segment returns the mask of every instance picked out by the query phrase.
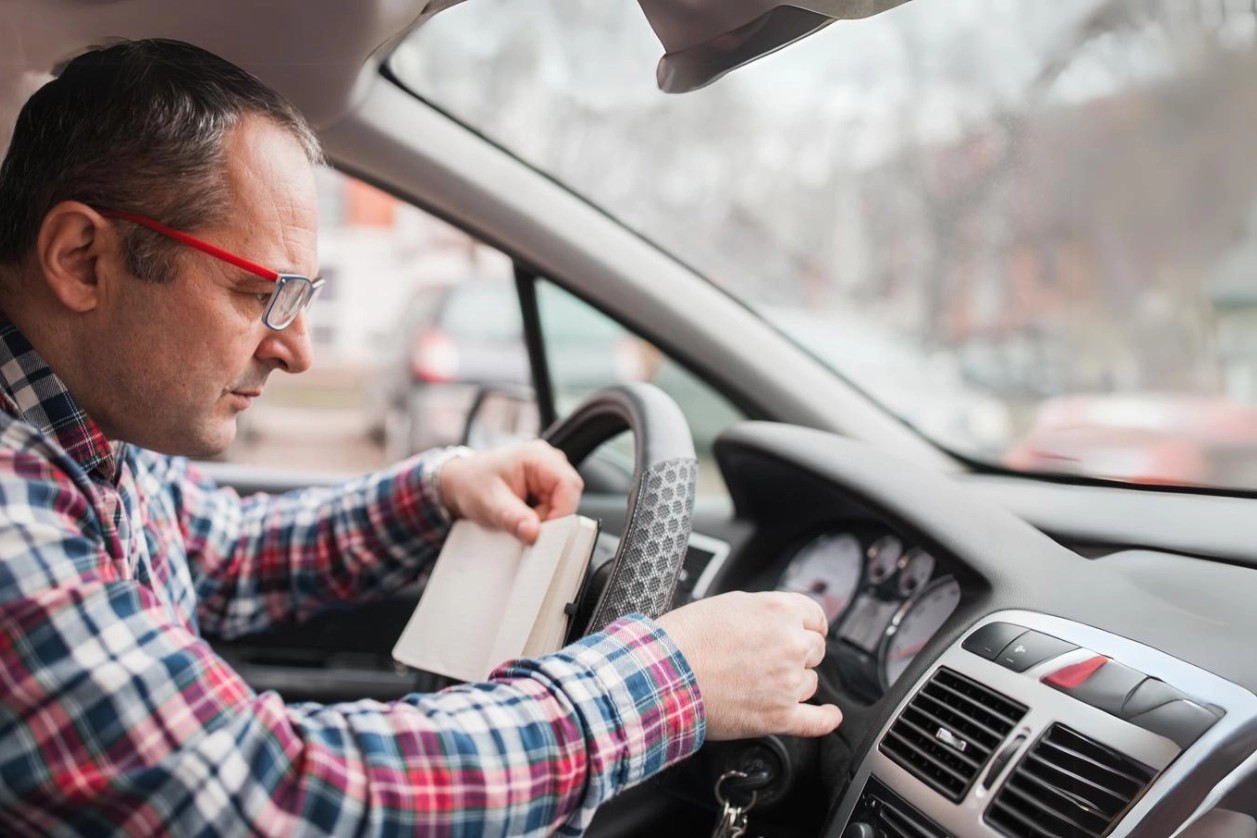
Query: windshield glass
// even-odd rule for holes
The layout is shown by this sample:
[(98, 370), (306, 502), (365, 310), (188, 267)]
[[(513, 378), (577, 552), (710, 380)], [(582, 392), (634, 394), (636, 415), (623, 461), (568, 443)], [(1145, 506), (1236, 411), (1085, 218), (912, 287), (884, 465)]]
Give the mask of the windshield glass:
[(724, 287), (921, 432), (958, 453), (1021, 470), (1066, 473), (1129, 481), (1257, 489), (1257, 47), (1257, 7), (1249, 0), (1154, 2), (1127, 0), (915, 0), (871, 19), (841, 22), (692, 94), (668, 97), (653, 85), (661, 48), (635, 2), (478, 0), (448, 10), (418, 30), (391, 56), (390, 67), (413, 90), (584, 196)]

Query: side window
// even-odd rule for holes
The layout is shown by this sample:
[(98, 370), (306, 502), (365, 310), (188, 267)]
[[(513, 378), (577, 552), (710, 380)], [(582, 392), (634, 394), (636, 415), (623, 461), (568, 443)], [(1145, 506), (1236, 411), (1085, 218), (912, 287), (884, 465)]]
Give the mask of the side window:
[(300, 375), (272, 374), (264, 396), (238, 417), (237, 439), (222, 459), (286, 471), (352, 474), (372, 470), (417, 450), (460, 441), (467, 411), (480, 383), (527, 383), (529, 379), (509, 258), (440, 220), (332, 168), (318, 172), (320, 211), (320, 271), (328, 282), (307, 315), (315, 357), (312, 369)]
[[(237, 438), (222, 460), (295, 473), (361, 474), (430, 447), (460, 443), (474, 399), (485, 387), (517, 393), (532, 385), (511, 261), (501, 253), (437, 218), (328, 167), (319, 171), (320, 227), (320, 271), (328, 282), (307, 315), (315, 359), (312, 368), (302, 375), (272, 374), (265, 395), (239, 416)], [(725, 493), (710, 451), (714, 436), (742, 415), (712, 388), (606, 315), (552, 283), (540, 281), (538, 299), (559, 415), (564, 415), (588, 393), (617, 382), (650, 381), (676, 399), (690, 422), (700, 463), (699, 495)], [(631, 441), (626, 437), (606, 445), (604, 455), (631, 465)]]
[[(616, 383), (647, 381), (661, 388), (679, 404), (689, 423), (699, 462), (698, 496), (725, 495), (726, 491), (712, 454), (713, 440), (722, 429), (745, 416), (712, 387), (655, 347), (595, 308), (556, 285), (542, 281), (538, 287), (538, 305), (558, 415), (565, 415), (581, 400), (598, 389)], [(624, 435), (605, 446), (607, 456), (631, 464), (632, 441)]]

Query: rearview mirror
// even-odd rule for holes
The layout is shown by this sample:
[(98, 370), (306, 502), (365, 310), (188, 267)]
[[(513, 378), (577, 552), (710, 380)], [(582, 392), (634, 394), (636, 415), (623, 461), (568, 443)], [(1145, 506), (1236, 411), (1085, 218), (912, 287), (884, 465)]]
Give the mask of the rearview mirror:
[(479, 390), (469, 412), (463, 435), (463, 444), (478, 450), (492, 448), (511, 442), (535, 439), (540, 435), (540, 415), (534, 392), (529, 388), (509, 389), (485, 387)]

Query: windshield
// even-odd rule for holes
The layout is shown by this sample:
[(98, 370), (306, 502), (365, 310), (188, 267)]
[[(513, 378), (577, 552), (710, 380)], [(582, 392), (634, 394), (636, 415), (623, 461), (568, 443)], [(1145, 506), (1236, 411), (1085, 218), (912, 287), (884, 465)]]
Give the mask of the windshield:
[(1257, 34), (1257, 7), (1249, 0), (1138, 2), (1123, 0), (916, 0), (870, 19), (841, 22), (692, 94), (668, 97), (653, 86), (660, 45), (634, 2), (478, 0), (449, 10), (418, 30), (391, 57), (391, 69), (412, 89), (598, 205), (734, 294), (889, 409), (949, 450), (1008, 467), (1141, 482), (1257, 488)]

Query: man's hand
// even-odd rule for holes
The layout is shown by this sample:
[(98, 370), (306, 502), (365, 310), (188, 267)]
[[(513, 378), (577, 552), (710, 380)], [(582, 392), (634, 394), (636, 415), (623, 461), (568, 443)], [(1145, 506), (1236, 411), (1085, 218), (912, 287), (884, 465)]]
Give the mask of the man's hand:
[(734, 592), (695, 602), (660, 617), (658, 622), (675, 642), (693, 669), (705, 704), (709, 740), (745, 738), (776, 733), (815, 737), (833, 731), (842, 720), (842, 712), (834, 705), (817, 706), (803, 703), (817, 691), (818, 678), (814, 668), (825, 658), (828, 625), (822, 608), (803, 594), (776, 592), (746, 593)]
[(535, 542), (542, 521), (575, 513), (584, 482), (562, 452), (543, 441), (537, 440), (502, 447), (446, 461), (438, 476), (441, 498), (453, 518), (465, 517), (484, 525), (498, 528), (512, 533), (528, 544)]

